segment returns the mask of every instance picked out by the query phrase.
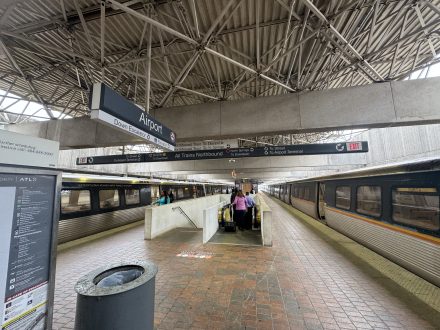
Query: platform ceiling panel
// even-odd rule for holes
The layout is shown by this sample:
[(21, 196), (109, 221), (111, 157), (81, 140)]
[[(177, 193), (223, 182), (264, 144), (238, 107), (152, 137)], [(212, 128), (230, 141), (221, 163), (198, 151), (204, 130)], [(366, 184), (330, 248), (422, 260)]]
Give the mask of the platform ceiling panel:
[[(8, 1), (0, 1), (0, 88), (24, 99), (41, 103), (48, 116), (56, 118), (63, 113), (73, 117), (89, 116), (90, 111), (87, 106), (92, 82), (103, 81), (142, 107), (155, 108), (197, 104), (225, 100), (236, 100), (310, 90), (317, 90), (360, 85), (403, 79), (410, 73), (439, 61), (437, 54), (440, 47), (440, 1), (344, 0), (132, 0), (46, 0)], [(0, 123), (10, 123), (10, 118), (1, 113), (7, 111), (0, 105)], [(13, 121), (20, 122), (30, 118), (18, 116)]]

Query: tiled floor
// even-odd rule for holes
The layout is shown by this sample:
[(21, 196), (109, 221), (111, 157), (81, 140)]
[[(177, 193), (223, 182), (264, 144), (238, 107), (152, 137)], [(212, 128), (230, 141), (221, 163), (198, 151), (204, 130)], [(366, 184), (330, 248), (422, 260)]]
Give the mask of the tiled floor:
[[(272, 248), (221, 245), (215, 244), (202, 245), (201, 231), (181, 230), (174, 234), (168, 234), (152, 241), (143, 241), (143, 227), (138, 227), (61, 252), (58, 257), (55, 299), (54, 329), (68, 329), (73, 328), (76, 298), (73, 287), (78, 278), (92, 269), (114, 261), (137, 259), (149, 259), (159, 266), (156, 285), (155, 325), (159, 329), (365, 329), (435, 329), (440, 323), (440, 315), (368, 266), (346, 255), (333, 244), (332, 240), (323, 236), (301, 220), (296, 219), (271, 199), (265, 198), (273, 211), (273, 234), (274, 240)], [(214, 256), (210, 259), (186, 258), (175, 256), (182, 251), (212, 252)]]
[(228, 232), (223, 229), (225, 228), (220, 228), (209, 241), (209, 243), (216, 244), (223, 244), (246, 245), (254, 245), (258, 246), (262, 245), (262, 239), (260, 230), (246, 230), (242, 231), (237, 228), (235, 232)]

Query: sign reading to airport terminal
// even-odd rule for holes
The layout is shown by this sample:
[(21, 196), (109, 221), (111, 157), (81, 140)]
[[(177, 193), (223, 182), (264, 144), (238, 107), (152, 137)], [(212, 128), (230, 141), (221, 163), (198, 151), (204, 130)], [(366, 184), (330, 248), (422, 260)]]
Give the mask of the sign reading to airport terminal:
[(148, 142), (168, 150), (174, 150), (176, 143), (176, 136), (174, 132), (153, 118), (144, 111), (109, 87), (102, 83), (94, 83), (90, 99), (91, 118), (135, 136), (139, 137)]
[(156, 162), (194, 160), (256, 157), (281, 156), (315, 155), (324, 154), (361, 153), (368, 152), (368, 142), (364, 141), (357, 141), (353, 142), (335, 143), (311, 144), (295, 145), (273, 146), (242, 148), (214, 149), (210, 150), (190, 151), (155, 153), (147, 153), (88, 157), (81, 157), (77, 158), (77, 165), (87, 165), (108, 164), (129, 163)]

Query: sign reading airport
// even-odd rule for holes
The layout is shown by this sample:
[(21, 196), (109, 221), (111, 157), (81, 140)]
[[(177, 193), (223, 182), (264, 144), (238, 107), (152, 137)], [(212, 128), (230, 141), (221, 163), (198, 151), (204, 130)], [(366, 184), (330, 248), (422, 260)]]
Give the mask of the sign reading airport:
[(356, 142), (333, 143), (313, 144), (293, 145), (240, 148), (215, 149), (209, 150), (191, 151), (152, 153), (146, 153), (119, 155), (88, 157), (81, 157), (77, 158), (77, 165), (88, 165), (107, 164), (130, 163), (157, 162), (195, 160), (233, 158), (280, 156), (314, 155), (325, 154), (362, 153), (368, 152), (368, 142), (364, 141), (354, 141)]
[(156, 120), (144, 111), (109, 87), (102, 83), (94, 83), (90, 99), (91, 118), (99, 121), (109, 126), (113, 127), (140, 138), (147, 142), (169, 150), (174, 150), (176, 143), (176, 136), (174, 132)]

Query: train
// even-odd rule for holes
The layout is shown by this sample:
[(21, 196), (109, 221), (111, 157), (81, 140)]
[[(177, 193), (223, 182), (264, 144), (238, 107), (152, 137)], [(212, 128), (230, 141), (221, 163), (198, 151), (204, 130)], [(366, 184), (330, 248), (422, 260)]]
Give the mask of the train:
[(440, 225), (439, 221), (440, 181), (440, 159), (429, 159), (421, 161), (369, 168), (332, 175), (305, 179), (267, 186), (266, 191), (273, 196), (356, 241), (432, 283), (440, 287)]
[(64, 243), (139, 221), (144, 219), (145, 208), (155, 202), (159, 197), (161, 191), (173, 192), (175, 201), (223, 193), (229, 193), (233, 187), (225, 184), (170, 181), (155, 179), (147, 179), (132, 177), (125, 177), (94, 175), (88, 175), (72, 173), (63, 173), (62, 178), (60, 217), (58, 235), (58, 244)]

